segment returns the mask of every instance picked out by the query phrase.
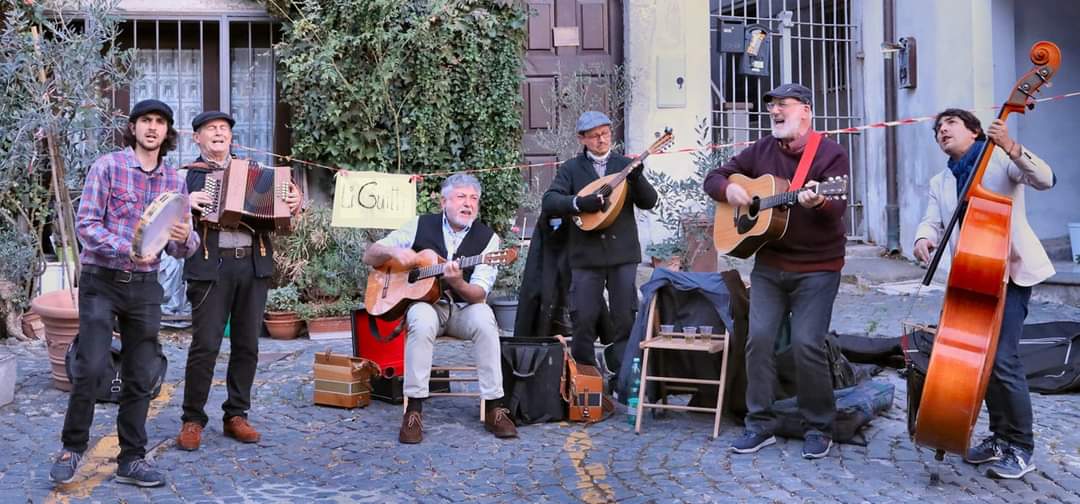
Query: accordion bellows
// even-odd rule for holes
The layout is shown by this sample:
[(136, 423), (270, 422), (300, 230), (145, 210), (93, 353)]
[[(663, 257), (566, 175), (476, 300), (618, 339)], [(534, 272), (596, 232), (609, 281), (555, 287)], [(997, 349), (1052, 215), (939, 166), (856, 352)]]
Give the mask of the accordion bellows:
[(235, 159), (225, 169), (211, 172), (207, 176), (204, 190), (211, 196), (211, 202), (205, 209), (202, 220), (227, 228), (236, 228), (243, 224), (256, 231), (288, 234), (292, 231), (291, 217), (285, 198), (288, 193), (291, 180), (291, 169), (287, 167), (263, 167), (254, 161)]

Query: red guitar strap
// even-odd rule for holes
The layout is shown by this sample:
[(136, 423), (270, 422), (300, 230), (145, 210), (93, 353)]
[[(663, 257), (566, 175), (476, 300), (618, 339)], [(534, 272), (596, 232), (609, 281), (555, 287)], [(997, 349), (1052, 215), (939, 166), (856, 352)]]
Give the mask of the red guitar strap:
[(805, 181), (811, 165), (823, 135), (815, 131), (811, 131), (806, 145), (803, 152), (798, 166), (788, 191), (794, 191), (802, 187)]

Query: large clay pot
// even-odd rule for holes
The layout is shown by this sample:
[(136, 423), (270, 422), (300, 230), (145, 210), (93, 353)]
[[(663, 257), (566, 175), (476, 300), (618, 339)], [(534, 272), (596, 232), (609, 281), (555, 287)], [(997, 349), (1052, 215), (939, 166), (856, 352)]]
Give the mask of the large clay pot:
[(268, 332), (272, 339), (287, 340), (296, 339), (303, 326), (304, 322), (299, 318), (295, 312), (266, 312), (264, 320)]
[(65, 368), (65, 353), (79, 331), (79, 321), (77, 305), (78, 291), (74, 291), (75, 302), (73, 302), (71, 290), (65, 289), (42, 294), (31, 301), (32, 310), (40, 316), (45, 326), (45, 335), (52, 372), (54, 386), (61, 390), (70, 391), (72, 386)]
[(504, 331), (513, 332), (515, 325), (518, 302), (517, 298), (503, 297), (489, 299), (488, 303), (491, 307), (494, 313), (498, 327)]
[(307, 323), (309, 339), (314, 340), (351, 338), (351, 318), (347, 316), (328, 317), (311, 319)]

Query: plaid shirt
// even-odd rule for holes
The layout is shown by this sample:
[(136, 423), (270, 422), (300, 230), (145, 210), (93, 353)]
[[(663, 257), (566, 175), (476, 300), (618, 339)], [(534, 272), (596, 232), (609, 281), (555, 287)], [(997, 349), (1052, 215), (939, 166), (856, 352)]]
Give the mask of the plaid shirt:
[[(95, 161), (87, 175), (76, 218), (77, 235), (83, 246), (80, 256), (81, 263), (119, 270), (146, 272), (158, 270), (159, 261), (137, 267), (131, 257), (131, 244), (136, 227), (146, 207), (163, 192), (178, 192), (186, 195), (188, 191), (177, 170), (163, 162), (149, 173), (142, 170), (132, 148), (128, 148), (105, 155)], [(169, 241), (165, 249), (168, 254), (178, 258), (188, 257), (199, 247), (198, 235), (192, 229), (185, 243)]]

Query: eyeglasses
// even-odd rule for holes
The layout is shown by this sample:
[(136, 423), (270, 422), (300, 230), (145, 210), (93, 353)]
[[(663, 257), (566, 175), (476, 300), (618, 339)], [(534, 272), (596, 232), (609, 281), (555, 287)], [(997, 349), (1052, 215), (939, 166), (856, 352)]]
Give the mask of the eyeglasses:
[(795, 105), (807, 105), (800, 101), (774, 102), (771, 101), (766, 104), (766, 109), (771, 112), (775, 109), (779, 109), (783, 110)]
[(591, 141), (595, 141), (599, 140), (603, 138), (611, 138), (612, 134), (611, 130), (606, 130), (608, 131), (599, 132), (588, 135), (581, 135), (586, 139)]

